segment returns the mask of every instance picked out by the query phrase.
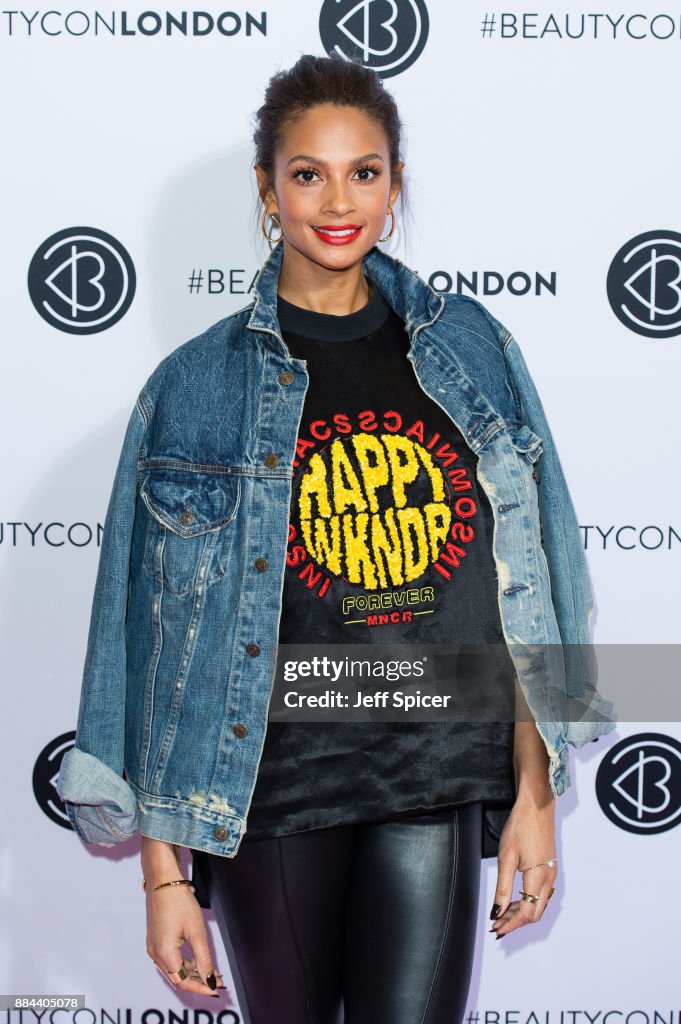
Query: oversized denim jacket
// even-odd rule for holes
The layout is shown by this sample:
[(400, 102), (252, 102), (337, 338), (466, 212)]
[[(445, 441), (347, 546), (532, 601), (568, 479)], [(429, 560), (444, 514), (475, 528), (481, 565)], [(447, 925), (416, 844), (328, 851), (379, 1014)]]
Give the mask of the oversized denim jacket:
[[(256, 279), (254, 301), (168, 354), (142, 387), (129, 421), (105, 519), (83, 677), (75, 744), (63, 757), (57, 787), (75, 831), (87, 843), (111, 846), (137, 833), (224, 856), (235, 857), (244, 834), (264, 741), (277, 652), (295, 448), (309, 378), (304, 360), (292, 358), (279, 330), (276, 299), (283, 248), (279, 243), (265, 261)], [(557, 797), (571, 785), (568, 744), (578, 747), (613, 729), (612, 706), (596, 689), (587, 655), (592, 593), (579, 527), (543, 408), (516, 340), (477, 299), (438, 293), (402, 262), (373, 247), (364, 258), (364, 273), (404, 321), (410, 340), (408, 356), (422, 389), (450, 416), (477, 457), (478, 478), (492, 504), (500, 618), (522, 691), (548, 751), (550, 788)], [(573, 700), (589, 714), (567, 713)]]

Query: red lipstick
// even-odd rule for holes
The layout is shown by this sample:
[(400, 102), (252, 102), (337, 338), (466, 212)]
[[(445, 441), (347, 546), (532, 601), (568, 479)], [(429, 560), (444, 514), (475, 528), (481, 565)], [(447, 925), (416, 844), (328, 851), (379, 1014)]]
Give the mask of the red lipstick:
[(313, 226), (313, 229), (320, 239), (328, 244), (335, 245), (344, 245), (356, 239), (362, 230), (362, 227), (354, 224), (331, 224), (325, 225)]

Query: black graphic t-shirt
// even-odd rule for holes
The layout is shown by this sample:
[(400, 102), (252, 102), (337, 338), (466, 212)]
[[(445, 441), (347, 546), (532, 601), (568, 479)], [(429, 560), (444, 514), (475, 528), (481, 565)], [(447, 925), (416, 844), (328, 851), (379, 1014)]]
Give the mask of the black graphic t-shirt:
[[(407, 356), (409, 341), (404, 323), (375, 288), (367, 306), (344, 317), (317, 313), (278, 299), (278, 319), (291, 355), (306, 360), (309, 380), (297, 442), (279, 642), (285, 644), (459, 643), (503, 645), (492, 544), (493, 518), (488, 498), (476, 479), (476, 458), (448, 414), (422, 390)], [(513, 722), (390, 721), (365, 722), (269, 721), (244, 839), (268, 837), (339, 824), (368, 822), (424, 813), (476, 800), (506, 803), (514, 799)]]

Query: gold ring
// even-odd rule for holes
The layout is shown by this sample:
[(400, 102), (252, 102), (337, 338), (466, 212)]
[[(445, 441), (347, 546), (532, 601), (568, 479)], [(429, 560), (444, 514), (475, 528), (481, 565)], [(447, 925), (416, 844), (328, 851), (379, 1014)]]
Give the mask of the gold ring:
[(528, 893), (521, 889), (521, 897), (524, 901), (532, 903), (536, 903), (539, 899), (539, 897), (535, 895)]
[[(521, 894), (521, 898), (527, 902), (534, 903), (540, 900), (542, 898), (528, 893), (523, 890), (520, 890)], [(547, 903), (556, 891), (554, 887), (551, 887), (547, 897), (546, 896)]]
[(187, 971), (184, 966), (184, 961), (180, 968), (176, 971), (171, 972), (169, 971), (167, 972), (169, 977), (171, 981), (175, 984), (186, 979), (190, 975)]

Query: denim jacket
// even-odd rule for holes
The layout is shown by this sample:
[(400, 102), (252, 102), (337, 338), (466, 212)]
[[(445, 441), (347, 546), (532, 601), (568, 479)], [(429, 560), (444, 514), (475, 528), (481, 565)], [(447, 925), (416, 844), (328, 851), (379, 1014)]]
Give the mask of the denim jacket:
[[(276, 658), (296, 442), (309, 378), (304, 360), (291, 358), (277, 321), (277, 289), (283, 249), (279, 243), (265, 260), (255, 282), (253, 301), (174, 350), (160, 362), (142, 388), (129, 420), (106, 514), (86, 652), (75, 743), (62, 760), (57, 787), (75, 831), (87, 844), (113, 845), (137, 833), (222, 856), (235, 857), (244, 834), (264, 742)], [(555, 797), (571, 785), (568, 744), (578, 747), (613, 729), (612, 706), (596, 689), (588, 653), (592, 593), (579, 527), (542, 405), (515, 338), (474, 297), (439, 293), (399, 260), (373, 247), (363, 258), (364, 273), (404, 321), (410, 341), (408, 356), (421, 387), (450, 416), (477, 457), (477, 476), (494, 509), (494, 547), (502, 627), (524, 696), (549, 754), (549, 781)], [(566, 712), (572, 700), (589, 711), (588, 717)]]

